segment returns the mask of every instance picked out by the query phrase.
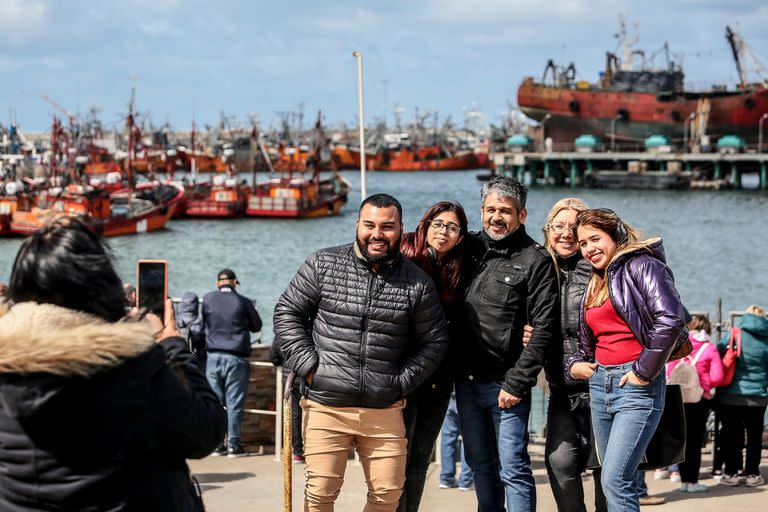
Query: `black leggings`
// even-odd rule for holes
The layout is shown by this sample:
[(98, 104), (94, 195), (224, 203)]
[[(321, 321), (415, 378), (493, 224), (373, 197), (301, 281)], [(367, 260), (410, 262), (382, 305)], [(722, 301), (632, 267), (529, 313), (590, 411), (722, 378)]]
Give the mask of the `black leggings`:
[(686, 424), (686, 437), (685, 460), (679, 464), (681, 479), (682, 483), (697, 483), (700, 469), (702, 441), (706, 427), (706, 423), (710, 407), (710, 400), (701, 399), (698, 403), (688, 403), (684, 404), (684, 408)]

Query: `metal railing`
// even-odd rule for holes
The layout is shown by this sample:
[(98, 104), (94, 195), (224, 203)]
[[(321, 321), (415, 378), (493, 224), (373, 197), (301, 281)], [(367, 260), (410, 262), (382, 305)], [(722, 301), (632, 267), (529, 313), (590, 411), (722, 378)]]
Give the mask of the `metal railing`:
[(267, 367), (276, 369), (275, 402), (275, 410), (257, 409), (244, 409), (244, 412), (252, 414), (272, 416), (275, 416), (275, 431), (274, 435), (275, 449), (275, 461), (281, 461), (282, 446), (283, 416), (282, 412), (283, 408), (283, 368), (280, 366), (276, 366), (269, 362), (261, 362), (251, 361), (250, 364), (253, 367)]

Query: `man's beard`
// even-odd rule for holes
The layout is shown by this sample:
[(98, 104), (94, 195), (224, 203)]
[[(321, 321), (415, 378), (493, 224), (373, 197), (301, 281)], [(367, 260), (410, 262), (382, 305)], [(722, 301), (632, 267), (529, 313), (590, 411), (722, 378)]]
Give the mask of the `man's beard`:
[[(389, 240), (385, 239), (375, 239), (375, 241), (382, 241), (387, 244), (387, 250), (383, 253), (371, 254), (367, 249), (367, 244), (357, 236), (357, 244), (364, 258), (370, 263), (381, 263), (392, 259), (399, 252), (400, 242), (400, 238), (399, 236), (395, 244), (389, 244)], [(371, 237), (367, 240), (370, 241)]]
[[(491, 224), (489, 228), (484, 227), (485, 232), (491, 239), (495, 241), (499, 241), (504, 239), (513, 233), (515, 230), (508, 231), (508, 225), (503, 222), (499, 223), (495, 223), (491, 222)], [(489, 230), (493, 227), (503, 227), (507, 230), (503, 235), (495, 234)]]

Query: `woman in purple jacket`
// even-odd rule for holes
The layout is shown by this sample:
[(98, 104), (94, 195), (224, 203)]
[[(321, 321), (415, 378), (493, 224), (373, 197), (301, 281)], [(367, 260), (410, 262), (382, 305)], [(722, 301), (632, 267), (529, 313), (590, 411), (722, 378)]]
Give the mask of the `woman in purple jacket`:
[(592, 421), (596, 451), (602, 466), (602, 484), (609, 511), (640, 511), (635, 478), (639, 464), (659, 421), (665, 400), (665, 363), (675, 348), (687, 338), (683, 309), (659, 239), (640, 241), (638, 233), (609, 209), (592, 209), (579, 213), (576, 222), (577, 238), (583, 255), (594, 268), (584, 299), (581, 314), (578, 351), (566, 364), (567, 371), (575, 378), (589, 379)]

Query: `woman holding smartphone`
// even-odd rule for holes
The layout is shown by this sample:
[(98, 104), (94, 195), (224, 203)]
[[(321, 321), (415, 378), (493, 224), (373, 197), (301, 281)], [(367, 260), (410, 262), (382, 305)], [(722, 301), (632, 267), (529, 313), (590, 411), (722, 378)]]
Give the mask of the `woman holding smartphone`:
[(589, 380), (591, 412), (595, 446), (602, 469), (601, 481), (609, 511), (639, 511), (639, 499), (635, 480), (639, 464), (658, 424), (664, 404), (666, 387), (665, 364), (673, 351), (687, 339), (684, 311), (670, 270), (667, 266), (661, 239), (640, 240), (638, 232), (621, 220), (611, 209), (591, 209), (578, 213), (576, 220), (576, 234), (583, 257), (593, 266), (593, 273), (583, 300), (579, 333), (579, 350), (566, 363), (567, 372), (573, 378)]
[(23, 242), (13, 265), (6, 302), (0, 302), (0, 496), (0, 511), (116, 510), (173, 511), (202, 511), (202, 502), (193, 485), (185, 459), (205, 457), (223, 440), (227, 416), (176, 328), (171, 300), (165, 301), (165, 326), (155, 314), (148, 314), (146, 320), (125, 317), (123, 286), (100, 239), (78, 220), (62, 218), (36, 232)]

